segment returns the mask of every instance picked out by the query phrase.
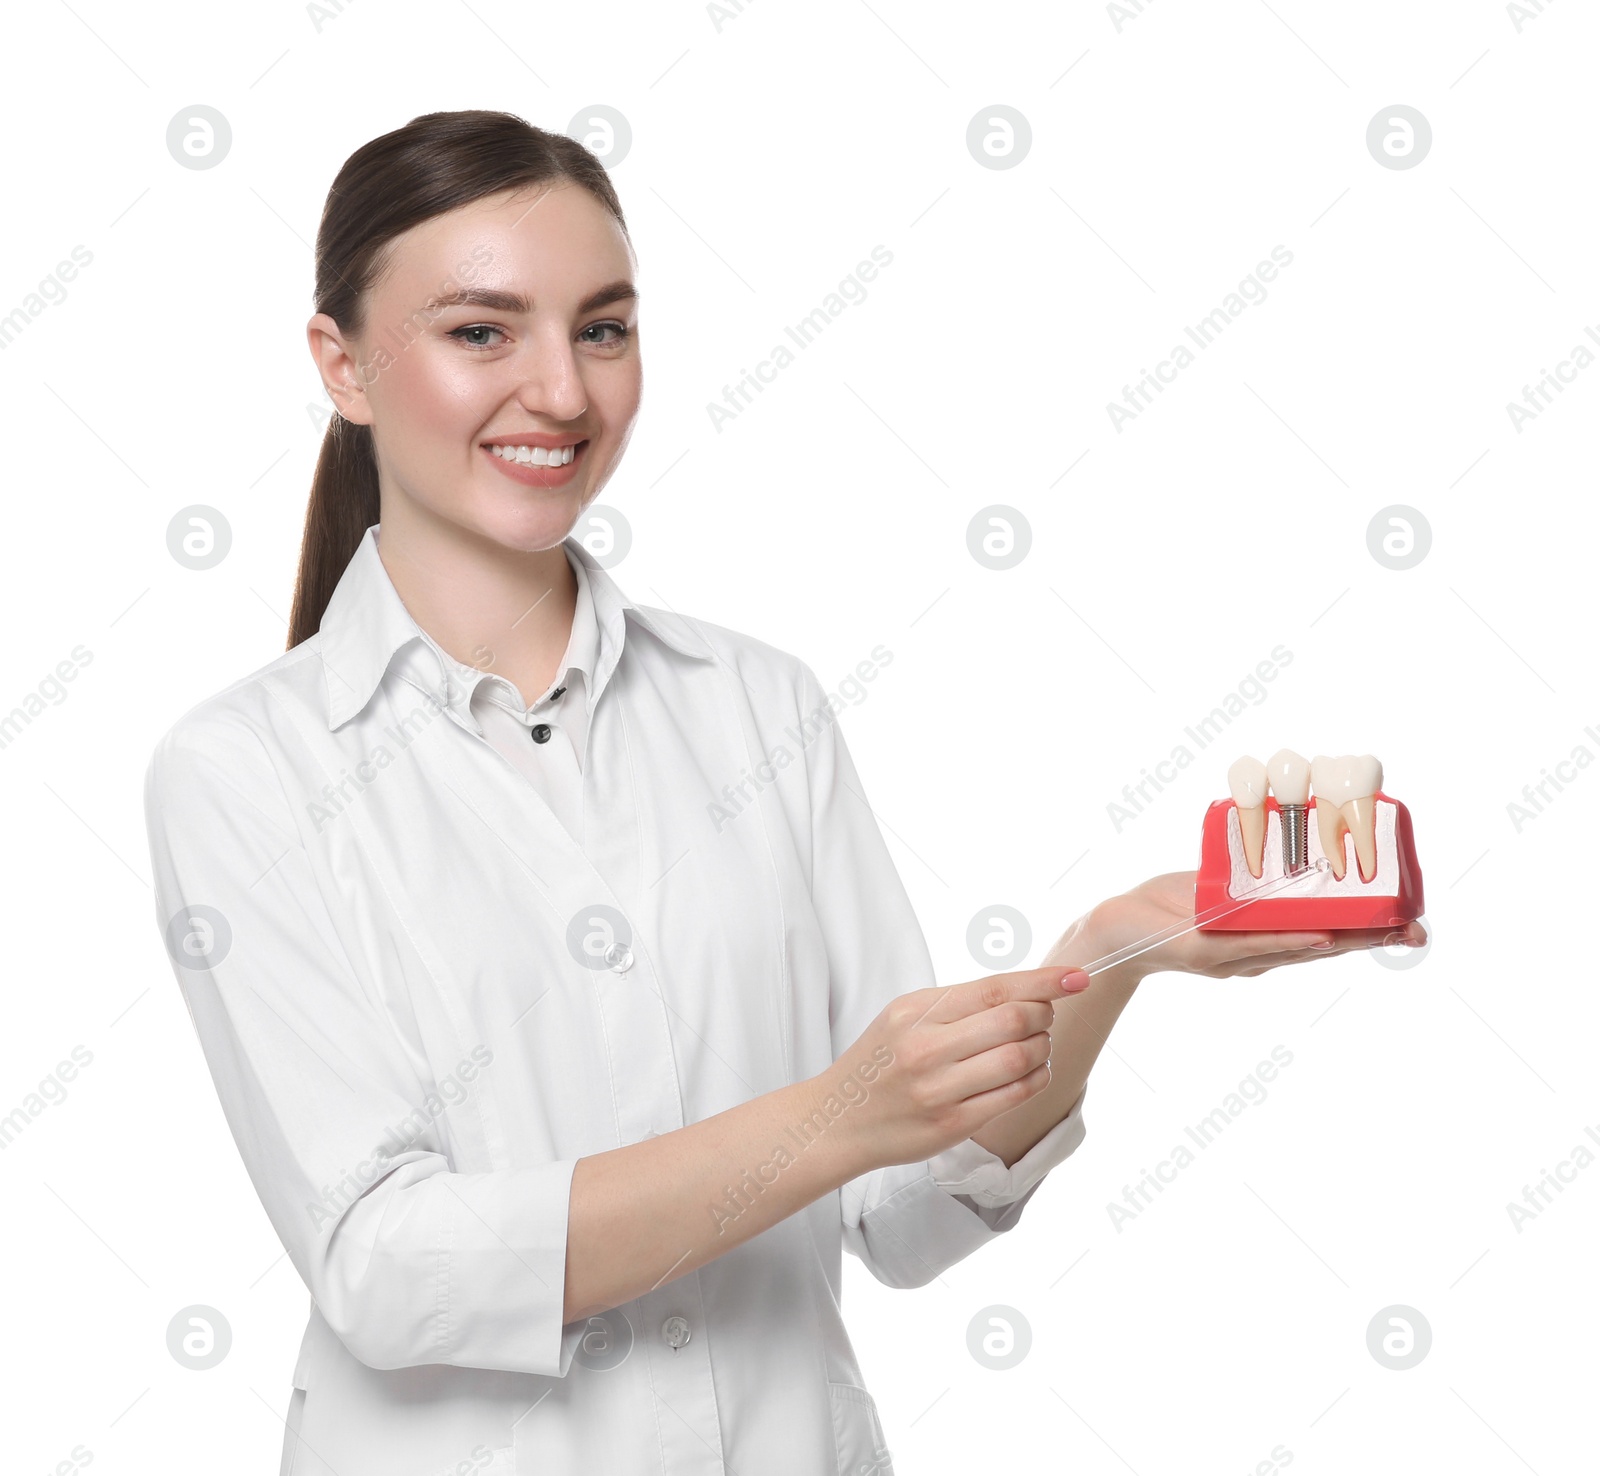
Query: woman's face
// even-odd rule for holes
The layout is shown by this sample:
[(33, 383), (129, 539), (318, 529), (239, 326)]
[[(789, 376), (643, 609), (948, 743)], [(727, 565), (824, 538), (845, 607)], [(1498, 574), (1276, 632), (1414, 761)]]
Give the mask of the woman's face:
[[(313, 352), (342, 414), (373, 429), (386, 522), (396, 497), (408, 501), (404, 513), (442, 520), (522, 552), (559, 544), (609, 479), (625, 448), (638, 410), (642, 384), (632, 246), (612, 213), (584, 189), (564, 181), (486, 198), (424, 222), (390, 242), (387, 268), (368, 295), (365, 332), (348, 340), (326, 314), (314, 316), (308, 328)], [(557, 446), (547, 466), (509, 459), (489, 446)], [(338, 386), (354, 383), (362, 393), (338, 393)]]

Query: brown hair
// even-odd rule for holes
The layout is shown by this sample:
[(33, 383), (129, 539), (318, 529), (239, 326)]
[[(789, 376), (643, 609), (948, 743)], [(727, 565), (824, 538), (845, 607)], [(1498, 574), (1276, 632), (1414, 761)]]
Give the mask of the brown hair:
[[(499, 191), (565, 179), (588, 190), (627, 228), (618, 197), (600, 160), (576, 140), (540, 129), (505, 111), (468, 110), (425, 114), (357, 149), (344, 163), (329, 190), (316, 239), (314, 311), (330, 315), (346, 335), (364, 332), (365, 295), (387, 265), (385, 249), (394, 238), (426, 220)], [(369, 526), (379, 521), (379, 482), (371, 428), (334, 415), (327, 426), (311, 487), (291, 613), (288, 647), (293, 648), (317, 631), (335, 587)]]

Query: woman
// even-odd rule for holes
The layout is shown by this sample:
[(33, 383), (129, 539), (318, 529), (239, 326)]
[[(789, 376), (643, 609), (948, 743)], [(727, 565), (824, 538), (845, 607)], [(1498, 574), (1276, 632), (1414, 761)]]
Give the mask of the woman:
[(1094, 979), (1072, 968), (1188, 913), (1193, 876), (1159, 877), (1069, 927), (1041, 967), (942, 988), (822, 687), (807, 664), (752, 637), (630, 600), (571, 531), (621, 460), (641, 398), (635, 258), (606, 172), (581, 145), (497, 112), (426, 115), (356, 151), (334, 181), (319, 232), (311, 349), (335, 407), (312, 489), (288, 652), (180, 717), (154, 750), (145, 792), (159, 907), (178, 976), (241, 1156), (312, 1301), (286, 1425), (284, 1472), (435, 1476), (440, 1472), (891, 1472), (887, 1443), (839, 1314), (841, 1245), (893, 1287), (916, 1287), (1014, 1225), (1039, 1180), (1081, 1142), (1084, 1085), (1101, 1046), (1143, 973), (1165, 968), (1224, 977), (1372, 944), (1379, 935), (1192, 935)]

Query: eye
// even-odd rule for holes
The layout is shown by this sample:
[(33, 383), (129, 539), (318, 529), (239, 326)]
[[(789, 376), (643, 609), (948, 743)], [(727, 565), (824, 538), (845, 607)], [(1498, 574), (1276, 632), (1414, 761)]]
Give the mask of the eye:
[[(607, 346), (624, 344), (630, 336), (630, 330), (626, 324), (615, 320), (608, 320), (589, 325), (579, 333), (580, 341)], [(587, 337), (589, 335), (601, 330), (614, 330), (615, 336), (603, 339)]]
[(467, 335), (490, 333), (497, 333), (505, 337), (503, 331), (491, 325), (479, 324), (464, 326), (451, 331), (448, 335), (470, 348), (483, 349), (495, 346), (488, 343), (468, 340)]

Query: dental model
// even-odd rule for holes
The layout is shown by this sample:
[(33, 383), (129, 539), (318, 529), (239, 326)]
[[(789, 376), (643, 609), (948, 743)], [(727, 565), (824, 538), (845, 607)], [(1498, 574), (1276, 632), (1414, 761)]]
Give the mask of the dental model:
[(1258, 879), (1262, 876), (1263, 853), (1266, 830), (1265, 802), (1268, 792), (1268, 775), (1266, 766), (1251, 756), (1244, 756), (1237, 760), (1228, 770), (1228, 780), (1231, 794), (1236, 807), (1245, 859), (1252, 876)]
[[(1264, 764), (1250, 756), (1241, 757), (1227, 771), (1230, 799), (1212, 803), (1204, 820), (1201, 865), (1196, 882), (1196, 913), (1219, 914), (1197, 925), (1204, 930), (1298, 930), (1383, 929), (1401, 925), (1423, 914), (1423, 891), (1410, 814), (1403, 804), (1383, 793), (1384, 768), (1373, 755), (1318, 756), (1309, 762), (1293, 750), (1281, 749)], [(1309, 808), (1314, 805), (1317, 824), (1309, 826)]]

